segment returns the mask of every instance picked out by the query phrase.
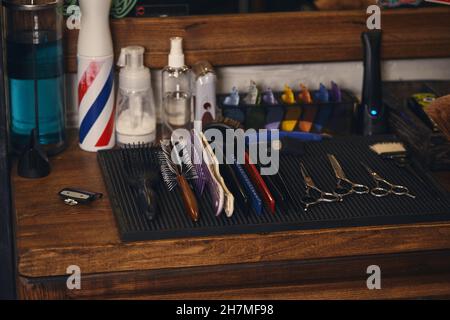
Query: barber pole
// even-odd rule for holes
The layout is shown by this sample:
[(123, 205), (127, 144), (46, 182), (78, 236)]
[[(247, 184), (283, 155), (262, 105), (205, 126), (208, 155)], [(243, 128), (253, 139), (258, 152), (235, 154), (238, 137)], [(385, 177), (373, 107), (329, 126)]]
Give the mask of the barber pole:
[(103, 149), (109, 149), (115, 146), (114, 126), (115, 122), (114, 93), (114, 80), (113, 57), (109, 57), (102, 60), (78, 57), (78, 75), (79, 73), (78, 88), (79, 116), (79, 137), (80, 147), (84, 150), (94, 152)]
[(109, 12), (112, 0), (79, 0), (82, 18), (78, 42), (78, 95), (79, 111), (79, 143), (81, 148), (86, 151), (95, 152), (100, 150), (113, 148), (115, 144), (115, 133), (114, 66), (113, 46), (109, 26)]

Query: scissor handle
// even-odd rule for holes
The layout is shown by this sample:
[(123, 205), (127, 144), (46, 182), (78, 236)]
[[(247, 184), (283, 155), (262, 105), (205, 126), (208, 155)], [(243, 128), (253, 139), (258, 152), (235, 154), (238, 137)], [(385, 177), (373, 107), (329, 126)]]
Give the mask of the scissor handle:
[(323, 202), (337, 202), (342, 200), (342, 197), (334, 193), (324, 192), (322, 190), (321, 195), (321, 196), (318, 200), (318, 201)]
[(354, 190), (351, 188), (346, 188), (339, 185), (335, 188), (334, 193), (335, 195), (341, 198), (345, 197), (346, 196), (350, 195), (354, 193)]
[[(342, 179), (338, 180), (337, 186), (334, 193), (337, 195), (341, 197), (350, 195), (355, 193), (360, 195), (362, 194), (366, 194), (370, 192), (370, 188), (368, 186), (360, 184), (353, 183), (353, 182), (347, 179)], [(343, 184), (344, 182), (347, 186), (346, 188)]]
[(349, 195), (353, 193), (354, 193), (353, 187), (353, 183), (350, 181), (342, 178), (337, 180), (337, 184), (335, 189), (334, 192), (335, 195), (340, 197), (341, 198)]
[(352, 187), (352, 191), (357, 194), (368, 194), (370, 192), (370, 188), (368, 186), (360, 184), (353, 184)]
[(319, 203), (319, 200), (307, 194), (308, 195), (306, 195), (300, 199), (300, 202), (305, 206), (304, 210), (305, 212), (308, 211), (309, 207), (310, 207)]
[(392, 188), (391, 193), (392, 193), (398, 196), (408, 196), (412, 198), (415, 198), (415, 196), (411, 194), (408, 188), (404, 186), (397, 185), (393, 185)]
[(385, 197), (392, 193), (392, 189), (388, 189), (380, 187), (376, 187), (370, 190), (370, 194), (376, 197)]

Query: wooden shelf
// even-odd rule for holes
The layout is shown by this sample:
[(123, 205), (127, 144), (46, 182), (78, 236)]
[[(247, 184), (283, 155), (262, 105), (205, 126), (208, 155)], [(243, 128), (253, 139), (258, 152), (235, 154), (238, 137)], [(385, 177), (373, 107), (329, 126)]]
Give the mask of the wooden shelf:
[[(160, 240), (124, 243), (120, 240), (110, 201), (95, 154), (82, 151), (78, 145), (76, 131), (69, 131), (68, 149), (56, 157), (51, 158), (52, 174), (42, 179), (31, 180), (18, 177), (14, 167), (12, 173), (16, 219), (16, 229), (18, 288), (20, 298), (36, 299), (149, 298), (184, 299), (188, 298), (247, 299), (282, 298), (286, 299), (325, 298), (331, 299), (354, 298), (366, 299), (381, 298), (411, 298), (450, 297), (450, 222), (321, 229), (270, 233)], [(103, 193), (104, 197), (92, 204), (69, 207), (55, 193), (68, 185)], [(366, 268), (373, 264), (382, 266), (382, 290), (366, 290)], [(68, 290), (66, 269), (71, 265), (80, 266), (82, 274), (82, 290)], [(450, 172), (435, 174), (446, 188), (450, 191)]]
[[(143, 45), (146, 49), (145, 63), (153, 68), (161, 68), (167, 64), (167, 55), (169, 48), (169, 38), (173, 36), (184, 36), (187, 62), (191, 63), (203, 59), (207, 59), (217, 66), (270, 64), (285, 63), (358, 60), (362, 58), (362, 51), (360, 39), (360, 33), (366, 30), (366, 15), (364, 11), (341, 11), (339, 12), (305, 12), (183, 17), (149, 18), (129, 18), (112, 21), (112, 30), (116, 53), (123, 47), (129, 45)], [(441, 57), (450, 57), (450, 8), (438, 8), (402, 9), (382, 12), (382, 28), (384, 32), (383, 47), (383, 59)], [(76, 72), (76, 55), (77, 31), (66, 31), (66, 64), (68, 72)]]

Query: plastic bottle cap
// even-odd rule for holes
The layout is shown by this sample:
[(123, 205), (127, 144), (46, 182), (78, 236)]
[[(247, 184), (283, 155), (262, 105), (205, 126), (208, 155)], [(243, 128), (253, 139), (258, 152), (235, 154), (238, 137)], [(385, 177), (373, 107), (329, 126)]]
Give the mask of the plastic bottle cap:
[(150, 74), (150, 70), (144, 66), (143, 58), (145, 50), (143, 47), (137, 46), (131, 46), (122, 48), (120, 56), (117, 65), (122, 68), (119, 75), (119, 88), (126, 90), (132, 90), (141, 91), (149, 89), (150, 85), (151, 78)]
[(208, 73), (215, 73), (215, 72), (211, 64), (207, 61), (199, 61), (193, 65), (193, 71), (196, 77), (197, 78), (201, 77), (207, 74)]
[(184, 57), (182, 43), (183, 39), (180, 37), (174, 37), (170, 39), (171, 45), (170, 53), (169, 56), (168, 61), (168, 65), (173, 68), (180, 68), (184, 66), (185, 64), (185, 59)]

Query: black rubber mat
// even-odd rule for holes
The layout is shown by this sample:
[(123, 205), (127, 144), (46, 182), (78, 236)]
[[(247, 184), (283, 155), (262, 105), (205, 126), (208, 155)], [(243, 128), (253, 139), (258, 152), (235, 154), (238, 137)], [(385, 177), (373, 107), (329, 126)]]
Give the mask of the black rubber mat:
[[(307, 153), (302, 159), (282, 154), (280, 161), (280, 170), (296, 198), (294, 203), (290, 203), (283, 209), (277, 208), (275, 216), (266, 211), (260, 217), (252, 212), (245, 214), (238, 207), (230, 220), (224, 215), (215, 218), (207, 191), (199, 200), (201, 219), (195, 223), (185, 214), (181, 197), (177, 188), (171, 192), (166, 189), (161, 181), (157, 191), (158, 199), (161, 211), (157, 219), (150, 222), (138, 210), (135, 201), (135, 191), (128, 186), (124, 174), (120, 151), (114, 150), (99, 152), (98, 157), (110, 198), (122, 241), (130, 241), (250, 233), (262, 233), (292, 230), (408, 223), (450, 220), (450, 196), (429, 174), (415, 167), (415, 174), (397, 166), (389, 160), (383, 160), (369, 150), (368, 145), (380, 141), (396, 141), (397, 138), (384, 136), (371, 138), (356, 137), (335, 139), (318, 143), (309, 143), (305, 146)], [(377, 198), (370, 195), (351, 195), (339, 203), (323, 203), (313, 207), (305, 213), (300, 202), (304, 189), (299, 167), (302, 160), (317, 185), (325, 191), (331, 191), (335, 185), (334, 175), (327, 157), (327, 152), (336, 155), (349, 179), (355, 182), (373, 186), (373, 181), (360, 162), (365, 162), (390, 182), (408, 187), (416, 199), (403, 196), (390, 196), (383, 198)], [(158, 165), (154, 156), (155, 150), (149, 148), (144, 151), (152, 153), (154, 161), (153, 166), (158, 171)]]

